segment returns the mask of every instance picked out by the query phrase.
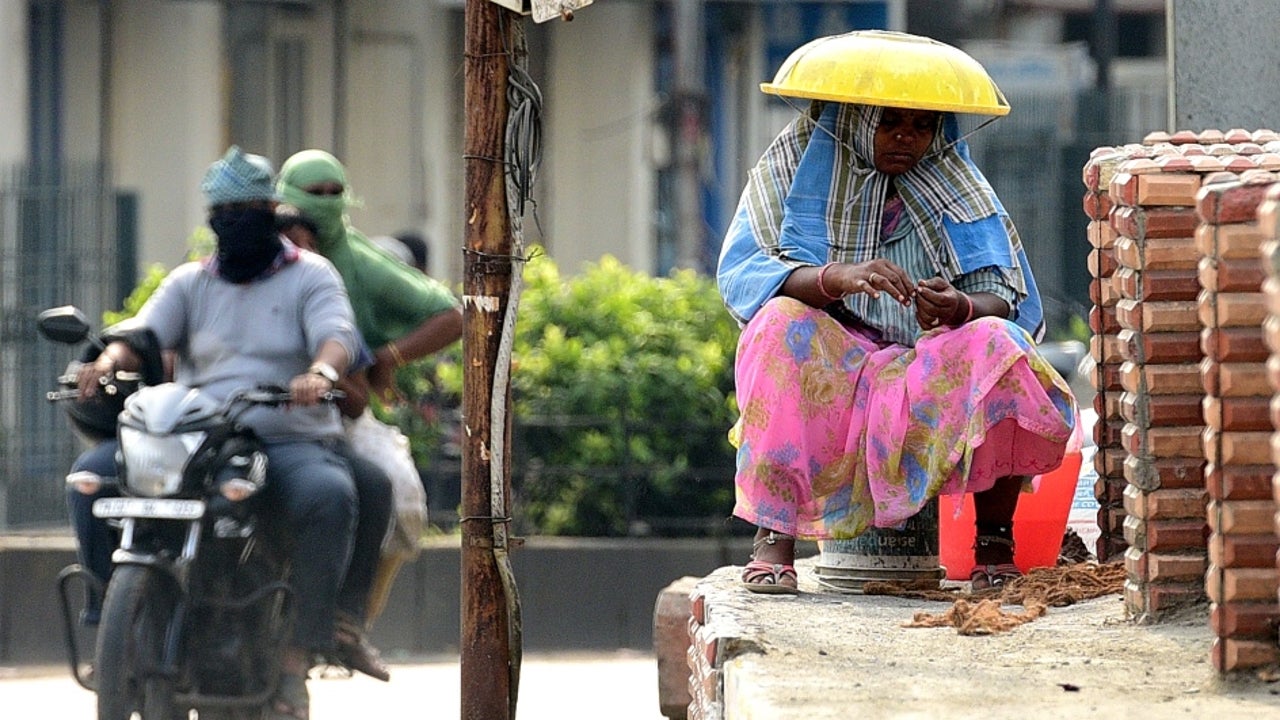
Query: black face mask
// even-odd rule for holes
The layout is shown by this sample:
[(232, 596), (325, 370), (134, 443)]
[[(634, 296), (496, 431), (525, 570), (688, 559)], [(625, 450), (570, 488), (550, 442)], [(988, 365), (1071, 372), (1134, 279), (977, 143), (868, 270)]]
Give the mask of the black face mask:
[(218, 273), (232, 283), (242, 283), (254, 279), (269, 267), (283, 247), (275, 227), (275, 215), (273, 210), (265, 208), (222, 209), (210, 216), (209, 225), (217, 237)]

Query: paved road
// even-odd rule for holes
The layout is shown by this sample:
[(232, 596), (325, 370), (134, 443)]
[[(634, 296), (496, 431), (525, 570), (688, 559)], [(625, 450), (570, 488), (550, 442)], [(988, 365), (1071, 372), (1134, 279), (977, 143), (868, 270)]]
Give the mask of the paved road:
[[(517, 720), (593, 720), (604, 717), (614, 720), (663, 720), (658, 708), (656, 663), (651, 655), (621, 652), (604, 654), (525, 655), (519, 698)], [(393, 665), (393, 680), (386, 685), (365, 677), (312, 680), (312, 720), (348, 720), (352, 718), (415, 718), (436, 719), (460, 718), (460, 679), (457, 661)], [(94, 696), (76, 685), (62, 668), (0, 668), (0, 713), (6, 718), (55, 718), (62, 720), (94, 718)]]

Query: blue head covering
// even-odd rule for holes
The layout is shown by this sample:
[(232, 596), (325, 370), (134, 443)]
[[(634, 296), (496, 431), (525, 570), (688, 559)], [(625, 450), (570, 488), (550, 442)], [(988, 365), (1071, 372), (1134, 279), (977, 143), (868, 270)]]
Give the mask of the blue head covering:
[(200, 186), (209, 207), (239, 202), (247, 202), (278, 199), (274, 187), (274, 171), (270, 162), (263, 156), (245, 153), (237, 146), (231, 146), (223, 157), (209, 167)]
[[(873, 168), (873, 138), (882, 107), (819, 103), (784, 129), (753, 170), (722, 248), (718, 276), (721, 292), (731, 313), (743, 324), (776, 292), (794, 268), (831, 262), (862, 262), (875, 256), (886, 187), (890, 179)], [(895, 180), (907, 208), (907, 215), (920, 232), (940, 274), (949, 281), (960, 274), (987, 267), (999, 268), (1018, 296), (1013, 319), (1038, 340), (1044, 333), (1041, 299), (1016, 230), (995, 193), (970, 158), (953, 114), (946, 113), (929, 151), (919, 165)], [(866, 296), (856, 295), (845, 299), (856, 311)]]

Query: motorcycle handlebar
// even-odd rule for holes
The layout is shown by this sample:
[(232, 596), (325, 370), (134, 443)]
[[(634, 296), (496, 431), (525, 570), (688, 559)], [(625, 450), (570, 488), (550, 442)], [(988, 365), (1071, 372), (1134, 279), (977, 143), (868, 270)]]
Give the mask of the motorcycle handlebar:
[[(46, 392), (46, 399), (51, 402), (80, 399), (81, 393), (76, 389), (77, 379), (76, 374), (64, 374), (56, 378), (57, 385), (67, 389)], [(103, 394), (111, 396), (118, 394), (120, 390), (118, 383), (138, 383), (141, 378), (140, 374), (132, 372), (121, 371), (111, 375), (103, 375), (99, 380)]]
[[(235, 401), (242, 401), (250, 404), (273, 405), (288, 404), (293, 398), (291, 391), (275, 388), (255, 388), (237, 393), (228, 399), (228, 403)], [(345, 392), (338, 390), (331, 390), (319, 396), (322, 402), (333, 402), (347, 397)]]
[[(292, 393), (286, 390), (266, 389), (254, 389), (237, 394), (234, 398), (250, 404), (273, 405), (287, 404), (292, 401)], [(46, 392), (46, 399), (50, 402), (55, 402), (80, 399), (80, 390), (74, 388)], [(331, 403), (346, 398), (346, 393), (339, 390), (331, 390), (321, 395), (321, 402)], [(118, 391), (118, 387), (104, 376), (100, 382), (104, 387), (103, 393), (114, 396)], [(65, 385), (74, 385), (75, 376), (59, 376), (58, 383)], [(118, 373), (116, 379), (125, 380), (126, 373)]]

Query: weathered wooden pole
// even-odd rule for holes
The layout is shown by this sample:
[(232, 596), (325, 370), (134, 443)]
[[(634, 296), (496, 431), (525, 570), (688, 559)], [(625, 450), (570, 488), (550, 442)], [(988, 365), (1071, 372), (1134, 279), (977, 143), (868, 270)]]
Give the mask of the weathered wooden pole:
[(504, 138), (507, 114), (508, 56), (512, 28), (519, 17), (489, 0), (467, 0), (465, 8), (464, 81), (465, 128), (464, 133), (465, 218), (464, 247), (464, 433), (462, 472), (461, 623), (461, 717), (465, 720), (510, 720), (514, 717), (520, 640), (512, 641), (515, 584), (507, 563), (510, 484), (510, 413), (500, 413), (500, 426), (493, 427), (493, 401), (509, 402), (509, 382), (495, 388), (502, 327), (511, 289), (511, 237), (504, 180)]

